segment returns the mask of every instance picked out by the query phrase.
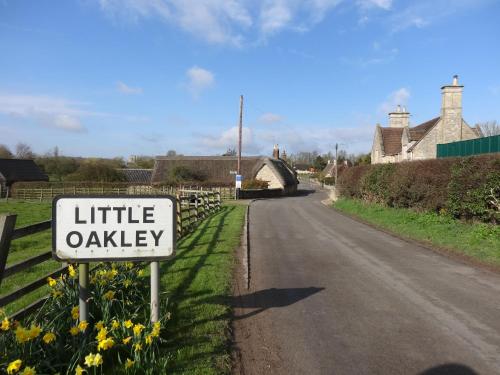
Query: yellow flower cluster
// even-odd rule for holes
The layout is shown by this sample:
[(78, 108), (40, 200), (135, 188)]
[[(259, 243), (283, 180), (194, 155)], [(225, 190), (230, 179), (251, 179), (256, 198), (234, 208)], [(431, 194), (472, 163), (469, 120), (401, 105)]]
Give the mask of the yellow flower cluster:
[(132, 321), (130, 320), (128, 320), (123, 323), (126, 328), (129, 329), (134, 325)]
[(78, 327), (81, 332), (83, 332), (87, 329), (88, 325), (88, 322), (84, 320), (79, 323)]
[(47, 344), (49, 344), (55, 340), (56, 338), (55, 334), (51, 332), (47, 332), (43, 337), (42, 340)]
[[(18, 373), (22, 365), (22, 360), (18, 359), (16, 360), (11, 362), (7, 367), (7, 374), (11, 375), (12, 374)], [(34, 368), (29, 366), (26, 366), (23, 371), (19, 374), (21, 375), (36, 375), (36, 372)]]
[(139, 336), (144, 328), (145, 328), (145, 326), (139, 323), (134, 325), (133, 330), (135, 336)]
[(57, 280), (53, 279), (52, 277), (48, 277), (47, 280), (48, 285), (52, 288), (56, 286), (57, 284)]
[(5, 317), (2, 321), (1, 326), (0, 324), (0, 329), (3, 331), (8, 331), (10, 328), (10, 324), (11, 326), (9, 319)]
[(125, 369), (129, 369), (130, 368), (134, 365), (135, 361), (133, 361), (129, 358), (127, 358), (125, 365)]
[(91, 353), (85, 357), (85, 365), (87, 365), (89, 367), (95, 366), (96, 367), (102, 365), (103, 361), (101, 354), (97, 353), (98, 354), (93, 354)]
[(68, 272), (69, 276), (73, 279), (75, 279), (77, 275), (76, 271), (73, 265), (69, 264), (71, 265), (68, 265)]
[(16, 328), (15, 332), (16, 340), (17, 342), (22, 344), (27, 342), (39, 336), (41, 332), (41, 330), (40, 326), (36, 325), (31, 325), (30, 329), (28, 330), (20, 325)]
[(79, 308), (78, 306), (74, 306), (71, 310), (71, 315), (73, 320), (77, 320), (79, 317)]
[(110, 290), (111, 291), (106, 292), (103, 296), (104, 298), (108, 300), (112, 300), (114, 298), (115, 294), (115, 292)]

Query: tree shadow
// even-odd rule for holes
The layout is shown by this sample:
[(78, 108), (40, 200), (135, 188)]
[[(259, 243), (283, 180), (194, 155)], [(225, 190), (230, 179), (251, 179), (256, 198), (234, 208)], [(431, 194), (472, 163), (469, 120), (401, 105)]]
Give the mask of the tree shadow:
[(479, 374), (469, 367), (465, 365), (459, 364), (452, 363), (446, 364), (436, 366), (419, 373), (419, 375), (477, 375)]

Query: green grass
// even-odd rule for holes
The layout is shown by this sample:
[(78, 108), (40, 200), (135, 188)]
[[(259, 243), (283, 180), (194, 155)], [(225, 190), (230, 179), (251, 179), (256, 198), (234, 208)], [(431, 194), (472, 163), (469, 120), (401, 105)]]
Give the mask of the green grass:
[(338, 210), (358, 217), (401, 236), (420, 241), (464, 255), (486, 264), (500, 267), (500, 226), (481, 223), (465, 223), (447, 216), (442, 216), (432, 213), (419, 213), (412, 210), (386, 207), (378, 204), (366, 203), (357, 200), (341, 199), (334, 203), (334, 207)]
[(231, 313), (229, 302), (231, 287), (232, 269), (234, 262), (234, 249), (239, 245), (246, 207), (237, 205), (224, 205), (220, 212), (208, 218), (191, 234), (178, 244), (177, 254), (174, 260), (163, 264), (161, 281), (163, 291), (168, 291), (169, 309), (173, 319), (167, 324), (167, 344), (162, 349), (169, 358), (168, 374), (219, 374), (229, 373), (231, 363), (229, 342)]
[[(22, 227), (39, 222), (47, 220), (51, 218), (51, 204), (46, 202), (38, 203), (15, 201), (10, 201), (6, 202), (0, 202), (0, 214), (9, 213), (14, 213), (18, 215), (16, 221), (16, 228)], [(28, 258), (45, 252), (51, 250), (51, 231), (48, 230), (43, 232), (12, 241), (7, 261), (8, 266)], [(25, 271), (11, 276), (2, 281), (0, 294), (5, 295), (55, 270), (60, 266), (56, 261), (50, 260), (33, 267)], [(41, 288), (10, 304), (5, 307), (5, 311), (10, 314), (35, 301), (48, 293), (48, 288)]]

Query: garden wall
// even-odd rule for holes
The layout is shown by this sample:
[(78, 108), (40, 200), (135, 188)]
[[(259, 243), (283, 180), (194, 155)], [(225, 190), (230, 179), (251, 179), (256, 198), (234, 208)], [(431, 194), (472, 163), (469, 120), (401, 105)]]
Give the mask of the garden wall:
[(409, 208), (425, 211), (433, 211), (441, 213), (448, 213), (457, 218), (474, 219), (498, 223), (500, 222), (500, 156), (496, 155), (475, 156), (477, 157), (437, 159), (389, 164), (382, 164), (349, 168), (340, 176), (338, 190), (341, 197), (361, 199), (365, 201), (381, 203), (393, 207)]

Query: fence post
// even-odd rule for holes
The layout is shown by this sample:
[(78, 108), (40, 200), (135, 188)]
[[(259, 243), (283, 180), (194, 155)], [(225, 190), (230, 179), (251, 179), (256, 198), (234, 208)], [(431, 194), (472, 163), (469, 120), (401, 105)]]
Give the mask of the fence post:
[(8, 254), (9, 252), (11, 239), (15, 226), (17, 215), (15, 214), (9, 214), (0, 216), (0, 286), (2, 281), (4, 271), (6, 266)]
[(197, 192), (195, 195), (195, 209), (196, 211), (195, 222), (198, 222), (199, 218), (199, 197)]
[(179, 193), (177, 193), (176, 198), (177, 223), (178, 237), (179, 239), (182, 235), (183, 230), (182, 225), (182, 210), (180, 197)]
[(220, 191), (218, 192), (217, 193), (217, 209), (220, 209), (221, 207), (221, 195)]

